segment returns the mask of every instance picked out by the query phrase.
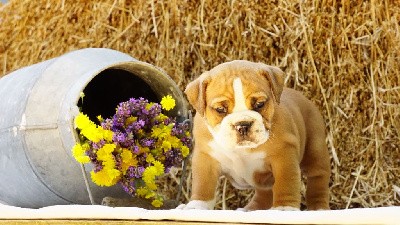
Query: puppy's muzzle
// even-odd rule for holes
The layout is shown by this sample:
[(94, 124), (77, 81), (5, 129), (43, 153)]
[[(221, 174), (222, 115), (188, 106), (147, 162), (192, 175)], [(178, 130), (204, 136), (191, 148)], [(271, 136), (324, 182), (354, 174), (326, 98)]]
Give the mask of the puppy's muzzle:
[(236, 130), (241, 136), (245, 136), (248, 135), (249, 129), (250, 131), (252, 124), (253, 126), (254, 121), (241, 121), (234, 124), (235, 131)]

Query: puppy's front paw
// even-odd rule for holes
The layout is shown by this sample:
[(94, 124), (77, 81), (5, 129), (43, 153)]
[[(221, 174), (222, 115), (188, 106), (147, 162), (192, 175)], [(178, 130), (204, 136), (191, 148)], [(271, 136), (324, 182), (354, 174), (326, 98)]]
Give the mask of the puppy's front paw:
[(188, 210), (195, 209), (204, 210), (208, 210), (214, 208), (212, 207), (211, 207), (210, 203), (206, 201), (197, 200), (193, 200), (186, 204), (182, 204), (177, 207), (177, 209)]
[(279, 206), (277, 207), (272, 207), (271, 210), (275, 210), (286, 211), (300, 211), (300, 209), (295, 207), (289, 206)]

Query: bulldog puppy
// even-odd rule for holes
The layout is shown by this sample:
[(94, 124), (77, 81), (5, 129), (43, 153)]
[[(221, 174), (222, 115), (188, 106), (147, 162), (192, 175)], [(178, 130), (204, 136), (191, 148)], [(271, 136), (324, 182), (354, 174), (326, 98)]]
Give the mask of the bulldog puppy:
[(180, 209), (213, 209), (216, 201), (215, 196), (219, 176), (223, 174), (230, 179), (231, 183), (238, 189), (255, 189), (255, 194), (250, 202), (245, 206), (244, 210), (278, 209), (283, 210), (299, 210), (301, 201), (301, 170), (307, 178), (306, 201), (308, 210), (320, 210), (329, 209), (330, 158), (325, 140), (325, 128), (324, 121), (316, 106), (299, 92), (283, 87), (284, 79), (284, 73), (279, 68), (259, 63), (239, 60), (220, 64), (211, 70), (204, 73), (197, 79), (189, 83), (185, 91), (189, 102), (197, 112), (194, 118), (193, 134), (195, 141), (192, 159), (192, 193), (191, 200), (188, 204), (179, 206)]

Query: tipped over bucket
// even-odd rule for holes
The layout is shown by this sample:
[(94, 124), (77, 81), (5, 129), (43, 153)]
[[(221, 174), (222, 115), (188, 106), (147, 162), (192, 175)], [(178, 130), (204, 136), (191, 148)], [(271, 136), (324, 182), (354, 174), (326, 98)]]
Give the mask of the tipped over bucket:
[[(79, 113), (79, 108), (93, 120), (99, 115), (105, 118), (112, 116), (118, 103), (125, 101), (132, 97), (142, 97), (154, 102), (159, 102), (164, 95), (171, 95), (176, 101), (176, 107), (167, 114), (180, 120), (187, 119), (187, 107), (184, 97), (176, 84), (160, 69), (147, 63), (141, 62), (123, 53), (108, 49), (90, 48), (71, 52), (56, 58), (18, 70), (0, 79), (0, 201), (10, 205), (35, 208), (60, 204), (91, 204), (80, 167), (71, 154), (71, 149), (79, 138), (73, 124), (74, 118)], [(103, 197), (107, 196), (116, 197), (129, 197), (118, 185), (108, 188), (100, 187), (89, 181), (89, 185), (96, 203), (100, 203)], [(85, 168), (88, 175), (91, 168)], [(81, 96), (82, 91), (85, 96), (82, 101)]]

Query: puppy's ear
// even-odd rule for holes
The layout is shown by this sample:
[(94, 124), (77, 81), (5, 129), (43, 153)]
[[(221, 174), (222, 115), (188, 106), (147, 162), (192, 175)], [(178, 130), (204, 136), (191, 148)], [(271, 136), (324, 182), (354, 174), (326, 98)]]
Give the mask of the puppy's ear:
[(211, 78), (207, 73), (208, 72), (205, 72), (198, 78), (188, 84), (184, 92), (186, 95), (189, 102), (193, 107), (200, 115), (204, 115), (206, 104), (206, 92), (207, 86)]
[(275, 99), (278, 104), (280, 103), (280, 99), (282, 91), (283, 91), (284, 81), (285, 74), (284, 73), (280, 68), (273, 66), (265, 65), (264, 63), (263, 68), (263, 74), (268, 80), (271, 86), (272, 91)]

